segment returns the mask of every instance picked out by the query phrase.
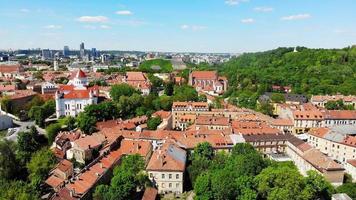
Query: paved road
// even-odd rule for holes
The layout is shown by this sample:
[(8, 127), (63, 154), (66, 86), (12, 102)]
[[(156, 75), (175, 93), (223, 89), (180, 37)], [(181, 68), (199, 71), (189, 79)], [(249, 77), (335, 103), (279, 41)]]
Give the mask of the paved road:
[(19, 126), (15, 128), (19, 130), (17, 130), (11, 135), (5, 138), (8, 140), (13, 141), (17, 141), (17, 137), (19, 132), (25, 132), (30, 130), (31, 126), (35, 126), (38, 132), (38, 133), (43, 135), (47, 133), (46, 132), (45, 129), (43, 129), (37, 126), (34, 121), (29, 121), (23, 122), (15, 120), (13, 120), (13, 122), (16, 127), (16, 125)]

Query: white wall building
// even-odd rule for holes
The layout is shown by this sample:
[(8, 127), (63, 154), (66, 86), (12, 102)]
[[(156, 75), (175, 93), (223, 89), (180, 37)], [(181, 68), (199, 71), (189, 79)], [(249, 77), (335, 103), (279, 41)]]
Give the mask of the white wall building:
[(85, 74), (82, 70), (78, 70), (74, 75), (67, 85), (61, 86), (55, 95), (56, 107), (56, 113), (57, 117), (66, 116), (77, 116), (81, 112), (82, 112), (87, 105), (97, 104), (99, 92), (98, 87), (95, 86), (91, 88), (88, 87), (88, 80)]

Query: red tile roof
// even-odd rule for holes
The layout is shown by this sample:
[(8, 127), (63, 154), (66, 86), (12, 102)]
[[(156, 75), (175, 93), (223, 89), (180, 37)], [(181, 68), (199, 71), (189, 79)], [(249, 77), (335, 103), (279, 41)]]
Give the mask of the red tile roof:
[(347, 160), (347, 164), (348, 163), (354, 167), (356, 167), (356, 159), (350, 159), (352, 160)]
[(320, 127), (322, 128), (315, 128), (310, 130), (309, 134), (310, 134), (317, 137), (322, 138), (331, 130), (328, 128)]
[[(186, 151), (180, 148), (176, 145), (172, 143), (167, 142), (163, 145), (162, 149), (156, 150), (151, 157), (151, 158), (146, 168), (147, 170), (154, 171), (176, 171), (183, 172), (185, 171), (186, 155)], [(184, 160), (179, 160), (180, 154)]]
[(158, 192), (157, 189), (151, 187), (147, 187), (149, 188), (146, 188), (142, 198), (142, 200), (155, 200), (157, 197)]
[(52, 175), (44, 182), (53, 188), (57, 188), (63, 184), (65, 180), (62, 179), (54, 175)]
[(125, 79), (128, 81), (146, 81), (147, 79), (144, 73), (140, 72), (127, 72), (126, 75), (127, 78)]
[(73, 168), (73, 163), (72, 163), (69, 161), (65, 159), (63, 159), (57, 166), (56, 168), (63, 172), (66, 172), (72, 168)]
[(356, 111), (354, 110), (329, 110), (327, 111), (326, 111), (325, 115), (325, 119), (356, 119)]
[(192, 77), (196, 79), (211, 80), (216, 80), (217, 78), (217, 72), (215, 71), (193, 71), (191, 75)]

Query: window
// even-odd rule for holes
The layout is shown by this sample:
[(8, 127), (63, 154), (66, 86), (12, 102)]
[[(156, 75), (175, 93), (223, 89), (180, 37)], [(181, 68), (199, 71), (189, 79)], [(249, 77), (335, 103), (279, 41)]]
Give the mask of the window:
[(176, 183), (176, 188), (177, 188), (181, 185), (179, 183)]
[(176, 179), (179, 179), (179, 174), (176, 174)]
[(173, 187), (172, 186), (172, 183), (169, 183), (169, 188)]
[(161, 175), (162, 179), (165, 179), (165, 174), (163, 174)]
[(169, 174), (169, 179), (172, 179), (172, 174)]
[(150, 178), (153, 178), (153, 173), (150, 173)]

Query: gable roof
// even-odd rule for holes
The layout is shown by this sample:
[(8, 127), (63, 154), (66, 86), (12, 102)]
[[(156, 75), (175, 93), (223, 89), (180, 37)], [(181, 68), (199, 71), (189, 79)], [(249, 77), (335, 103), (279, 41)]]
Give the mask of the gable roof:
[(217, 72), (215, 71), (193, 71), (191, 74), (193, 78), (198, 79), (203, 79), (207, 80), (211, 79), (212, 80), (216, 80), (217, 78)]

